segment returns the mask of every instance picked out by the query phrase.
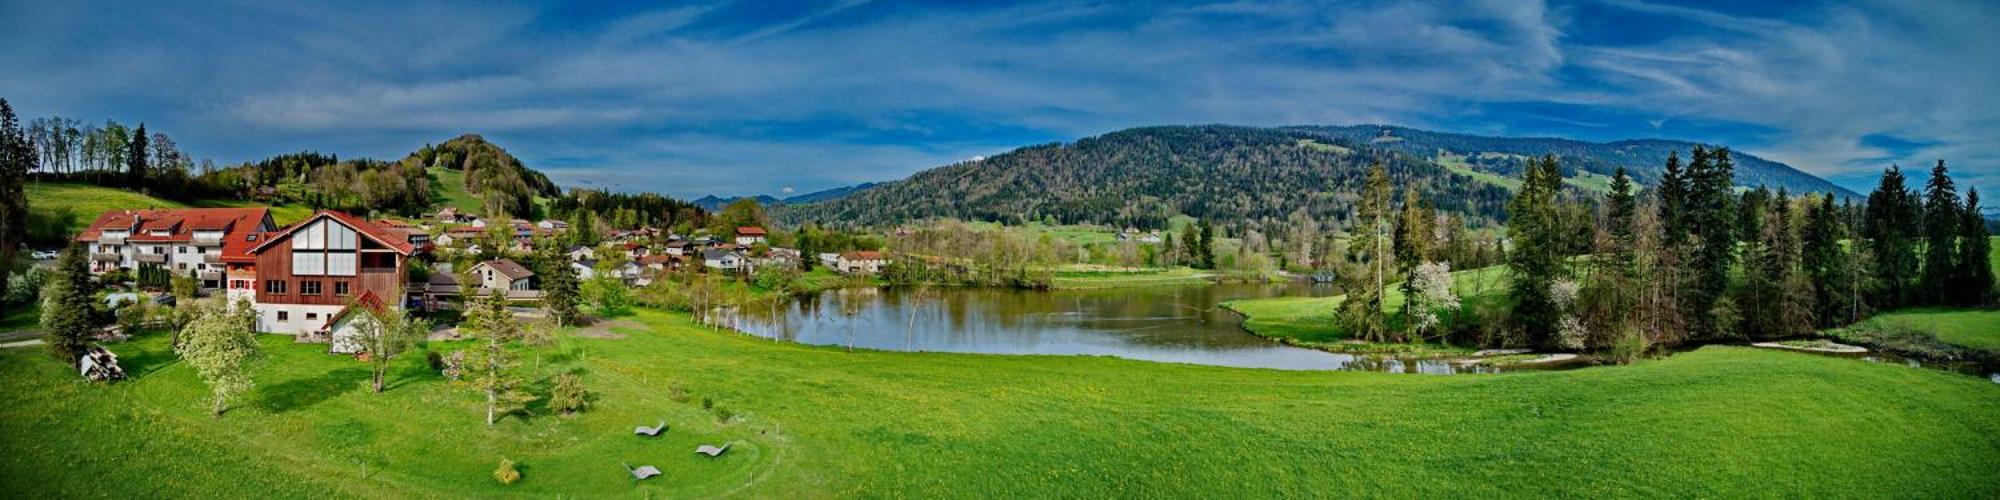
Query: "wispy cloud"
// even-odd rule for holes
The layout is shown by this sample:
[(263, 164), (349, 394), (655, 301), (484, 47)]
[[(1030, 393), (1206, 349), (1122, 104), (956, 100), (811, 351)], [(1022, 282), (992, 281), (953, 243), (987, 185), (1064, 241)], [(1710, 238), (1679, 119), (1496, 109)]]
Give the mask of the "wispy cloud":
[(465, 131), (485, 133), (560, 180), (681, 195), (774, 193), (888, 178), (1017, 145), (1063, 140), (1133, 126), (1172, 123), (1292, 124), (1379, 122), (1478, 132), (1672, 137), (1734, 144), (1851, 183), (1890, 161), (1916, 165), (1944, 156), (1973, 178), (2000, 167), (2000, 62), (1986, 47), (2000, 46), (2000, 7), (1982, 2), (1796, 4), (1761, 12), (1693, 8), (1634, 0), (1407, 2), (1199, 2), (1130, 6), (1060, 1), (995, 6), (850, 0), (778, 6), (721, 1), (639, 11), (562, 4), (379, 2), (303, 5), (224, 2), (188, 4), (9, 3), (0, 6), (0, 92), (29, 114), (149, 122), (197, 153), (235, 162), (302, 148), (387, 158)]

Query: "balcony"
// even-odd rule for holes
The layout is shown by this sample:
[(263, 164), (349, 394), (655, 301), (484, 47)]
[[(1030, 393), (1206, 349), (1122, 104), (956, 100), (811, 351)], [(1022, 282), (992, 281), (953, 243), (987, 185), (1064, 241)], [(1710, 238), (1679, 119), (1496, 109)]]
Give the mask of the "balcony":
[(100, 244), (121, 245), (126, 242), (127, 235), (123, 234), (102, 234), (96, 242)]
[(218, 246), (222, 244), (223, 237), (219, 234), (209, 235), (198, 233), (191, 238), (191, 244), (197, 246)]
[(167, 254), (139, 254), (135, 256), (135, 260), (140, 263), (164, 264), (167, 260)]
[(91, 254), (91, 259), (100, 262), (105, 262), (116, 263), (122, 261), (122, 255), (115, 252), (97, 252)]
[(214, 269), (209, 269), (200, 271), (197, 273), (198, 279), (209, 281), (218, 281), (224, 278), (222, 271)]
[(222, 262), (220, 253), (203, 253), (203, 262), (212, 265), (218, 265)]

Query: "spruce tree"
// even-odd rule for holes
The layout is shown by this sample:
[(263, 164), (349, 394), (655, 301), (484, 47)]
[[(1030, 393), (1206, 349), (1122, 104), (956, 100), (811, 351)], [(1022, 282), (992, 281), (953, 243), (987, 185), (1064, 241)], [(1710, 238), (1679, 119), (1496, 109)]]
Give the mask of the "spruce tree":
[(1670, 152), (1657, 189), (1660, 206), (1659, 210), (1664, 234), (1664, 243), (1671, 247), (1677, 247), (1685, 243), (1688, 230), (1685, 219), (1685, 210), (1689, 189), (1687, 176), (1677, 152)]
[(1958, 251), (1961, 269), (1957, 274), (1961, 282), (1955, 286), (1957, 302), (1961, 305), (1974, 306), (1983, 305), (1990, 299), (1994, 283), (1994, 273), (1991, 262), (1989, 234), (1985, 219), (1982, 215), (1977, 188), (1969, 188), (1966, 198), (1965, 207), (1961, 214), (1962, 219)]
[(1695, 338), (1712, 339), (1727, 336), (1732, 325), (1718, 307), (1729, 286), (1731, 269), (1736, 258), (1734, 228), (1733, 163), (1726, 148), (1711, 151), (1697, 145), (1688, 171), (1689, 189), (1683, 216), (1695, 247), (1689, 258), (1691, 276), (1684, 294), (1684, 310), (1692, 316), (1690, 331)]
[(1345, 267), (1341, 273), (1341, 288), (1345, 296), (1337, 312), (1342, 324), (1354, 337), (1368, 341), (1380, 342), (1388, 340), (1388, 331), (1384, 317), (1384, 287), (1387, 280), (1386, 275), (1394, 270), (1389, 231), (1390, 221), (1390, 187), (1385, 167), (1378, 159), (1369, 171), (1351, 222)]
[(1921, 207), (1914, 192), (1908, 189), (1900, 168), (1893, 165), (1883, 172), (1877, 187), (1868, 197), (1863, 232), (1872, 260), (1868, 266), (1873, 287), (1871, 305), (1881, 308), (1893, 308), (1906, 304), (1911, 296), (1911, 283), (1919, 269), (1914, 230), (1921, 222)]
[(149, 154), (148, 139), (145, 124), (140, 124), (128, 143), (126, 183), (128, 188), (144, 191), (149, 168), (147, 158)]
[(1845, 236), (1833, 195), (1828, 193), (1809, 204), (1805, 222), (1801, 231), (1801, 270), (1811, 282), (1816, 309), (1814, 324), (1820, 328), (1838, 326), (1846, 316), (1843, 298), (1847, 289), (1846, 276), (1849, 265), (1841, 241)]
[(544, 267), (542, 274), (543, 303), (549, 315), (560, 326), (570, 326), (578, 324), (581, 316), (579, 306), (581, 301), (580, 282), (576, 271), (571, 265), (566, 255), (553, 245), (547, 245), (540, 260)]
[(1918, 287), (1921, 301), (1927, 304), (1949, 303), (1955, 273), (1962, 267), (1957, 257), (1957, 238), (1962, 231), (1963, 219), (1960, 202), (1943, 160), (1939, 160), (1931, 171), (1931, 176), (1926, 186), (1923, 229), (1925, 242), (1922, 276)]
[(98, 325), (94, 309), (95, 284), (89, 272), (83, 245), (72, 244), (58, 257), (55, 270), (42, 292), (42, 306), (40, 324), (44, 331), (44, 340), (54, 355), (73, 365), (84, 353), (92, 334)]
[(1507, 227), (1512, 246), (1507, 258), (1512, 283), (1509, 292), (1513, 300), (1512, 322), (1530, 344), (1543, 348), (1556, 348), (1558, 323), (1563, 314), (1553, 295), (1551, 287), (1557, 280), (1567, 277), (1563, 248), (1564, 242), (1556, 199), (1562, 180), (1556, 159), (1551, 155), (1530, 164), (1524, 174), (1524, 183), (1507, 206), (1508, 221)]
[(21, 127), (11, 106), (4, 98), (0, 98), (0, 290), (6, 290), (12, 273), (10, 267), (25, 239), (29, 206), (22, 183), (28, 173), (37, 169), (39, 158), (34, 146)]

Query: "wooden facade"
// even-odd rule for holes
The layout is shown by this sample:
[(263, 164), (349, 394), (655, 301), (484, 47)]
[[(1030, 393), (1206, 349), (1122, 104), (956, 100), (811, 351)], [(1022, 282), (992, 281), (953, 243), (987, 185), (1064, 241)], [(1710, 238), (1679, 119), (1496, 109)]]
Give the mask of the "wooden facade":
[[(283, 236), (283, 240), (269, 243), (256, 253), (256, 303), (267, 304), (345, 305), (366, 290), (380, 297), (399, 297), (405, 274), (406, 256), (334, 218), (322, 218), (297, 231)], [(336, 233), (343, 229), (347, 231), (345, 238), (325, 238), (308, 232), (320, 230)], [(297, 262), (317, 263), (317, 269), (296, 269)], [(329, 265), (336, 258), (342, 261), (352, 258), (352, 265)], [(309, 248), (294, 248), (301, 241)]]

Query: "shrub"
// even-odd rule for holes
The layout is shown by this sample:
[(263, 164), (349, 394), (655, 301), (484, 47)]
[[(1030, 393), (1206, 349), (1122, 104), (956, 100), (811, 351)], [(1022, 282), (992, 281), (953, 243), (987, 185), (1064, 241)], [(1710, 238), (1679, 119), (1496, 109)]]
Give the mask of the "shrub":
[(1649, 343), (1645, 336), (1635, 329), (1627, 328), (1618, 338), (1614, 340), (1608, 355), (1613, 361), (1619, 364), (1629, 364), (1642, 358), (1650, 348)]
[(521, 474), (517, 469), (514, 462), (508, 459), (502, 459), (499, 464), (498, 468), (493, 472), (493, 477), (503, 485), (510, 485), (515, 483), (521, 478)]
[(733, 411), (721, 406), (717, 406), (713, 410), (718, 423), (728, 423), (735, 415)]
[(703, 410), (709, 410), (713, 409), (715, 405), (713, 400), (709, 397), (703, 397), (701, 403)]
[(674, 381), (670, 383), (668, 390), (668, 396), (670, 400), (679, 403), (686, 403), (692, 399), (683, 384), (678, 381)]
[(564, 414), (573, 414), (587, 409), (588, 403), (588, 394), (582, 384), (580, 376), (574, 373), (564, 373), (557, 376), (550, 398), (550, 404), (551, 408)]

